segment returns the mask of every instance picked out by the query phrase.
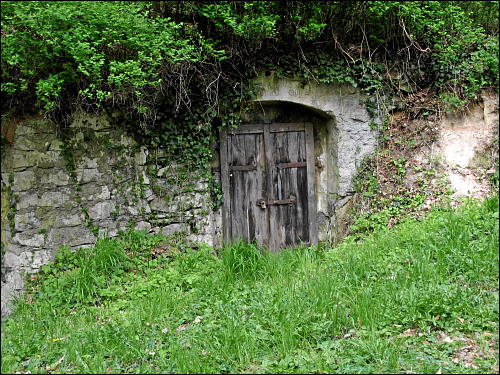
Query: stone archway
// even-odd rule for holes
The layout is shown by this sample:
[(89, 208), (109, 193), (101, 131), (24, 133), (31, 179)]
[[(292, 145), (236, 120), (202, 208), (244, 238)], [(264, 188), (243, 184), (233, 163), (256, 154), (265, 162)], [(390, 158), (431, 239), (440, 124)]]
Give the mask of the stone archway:
[(318, 84), (295, 78), (277, 78), (273, 72), (266, 72), (252, 81), (259, 93), (254, 101), (254, 109), (248, 115), (245, 121), (263, 120), (272, 121), (276, 119), (283, 121), (311, 121), (314, 125), (315, 186), (317, 201), (317, 224), (319, 241), (335, 239), (338, 235), (339, 223), (350, 199), (354, 193), (353, 180), (363, 159), (375, 151), (379, 133), (377, 129), (381, 122), (379, 118), (371, 118), (365, 104), (370, 98), (352, 86), (328, 84)]

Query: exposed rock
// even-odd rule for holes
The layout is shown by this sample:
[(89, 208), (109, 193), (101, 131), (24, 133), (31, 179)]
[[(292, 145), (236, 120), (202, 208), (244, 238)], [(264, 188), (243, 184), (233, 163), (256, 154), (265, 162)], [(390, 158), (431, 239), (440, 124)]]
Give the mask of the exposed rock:
[(150, 231), (151, 229), (151, 224), (147, 222), (143, 221), (137, 223), (135, 229), (138, 230), (143, 230)]
[(94, 168), (88, 168), (84, 169), (78, 169), (74, 172), (76, 172), (77, 181), (80, 183), (83, 183), (96, 182), (101, 178), (101, 174), (98, 169)]
[(53, 207), (60, 207), (65, 206), (65, 202), (66, 202), (70, 199), (71, 189), (65, 188), (58, 191), (48, 191), (44, 192), (40, 198), (37, 203), (38, 206)]
[(44, 244), (45, 240), (45, 237), (41, 234), (39, 234), (31, 230), (32, 231), (28, 231), (17, 233), (12, 240), (21, 245), (31, 247), (40, 247)]
[(88, 212), (90, 217), (94, 220), (101, 220), (110, 217), (112, 210), (113, 212), (114, 206), (113, 202), (106, 201), (104, 202), (100, 202), (93, 206), (89, 208)]
[(111, 198), (111, 194), (107, 185), (102, 185), (86, 184), (81, 187), (81, 194), (83, 198), (88, 201), (107, 200)]
[(21, 193), (20, 192), (18, 201), (16, 205), (17, 209), (20, 210), (28, 208), (33, 208), (37, 206), (39, 201), (38, 194), (34, 193)]
[(86, 244), (94, 244), (96, 239), (89, 230), (89, 229), (83, 226), (74, 226), (76, 227), (54, 228), (50, 229), (47, 235), (46, 246), (55, 249), (62, 245), (73, 246), (78, 246)]
[(43, 152), (35, 151), (28, 152), (17, 152), (13, 153), (12, 160), (12, 168), (15, 170), (20, 170), (25, 169), (29, 167), (49, 168), (57, 166), (62, 166), (63, 162), (59, 152), (55, 151), (47, 151)]
[(25, 171), (19, 171), (14, 174), (14, 182), (12, 186), (12, 191), (16, 192), (30, 190), (35, 186), (38, 181), (33, 170), (27, 170)]
[(42, 182), (49, 185), (62, 186), (67, 186), (69, 183), (69, 176), (67, 172), (63, 170), (53, 169), (44, 173), (44, 180), (40, 182)]
[(40, 220), (36, 216), (35, 212), (30, 211), (23, 213), (17, 213), (14, 217), (14, 225), (15, 231), (20, 232), (26, 231), (31, 229), (40, 228), (41, 224)]
[(156, 197), (150, 202), (150, 207), (152, 211), (156, 211), (167, 212), (176, 211), (177, 209), (177, 205), (172, 202), (166, 202), (165, 199)]
[(176, 224), (171, 224), (164, 227), (160, 229), (161, 234), (168, 236), (176, 232), (185, 231), (189, 231), (189, 227), (187, 224), (183, 223), (174, 223)]
[(136, 154), (134, 158), (136, 164), (139, 165), (145, 165), (147, 160), (147, 149), (146, 149), (143, 147), (141, 147), (140, 151), (137, 153)]

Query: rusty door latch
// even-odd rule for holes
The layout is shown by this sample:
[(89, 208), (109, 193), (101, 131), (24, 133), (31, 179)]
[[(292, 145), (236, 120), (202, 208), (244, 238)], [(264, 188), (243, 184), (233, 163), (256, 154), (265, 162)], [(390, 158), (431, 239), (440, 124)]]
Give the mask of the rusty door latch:
[(271, 200), (265, 201), (264, 199), (260, 199), (256, 201), (256, 205), (259, 206), (264, 209), (271, 205), (281, 205), (290, 204), (288, 205), (295, 204), (296, 202), (296, 198), (288, 198), (290, 199), (280, 200)]

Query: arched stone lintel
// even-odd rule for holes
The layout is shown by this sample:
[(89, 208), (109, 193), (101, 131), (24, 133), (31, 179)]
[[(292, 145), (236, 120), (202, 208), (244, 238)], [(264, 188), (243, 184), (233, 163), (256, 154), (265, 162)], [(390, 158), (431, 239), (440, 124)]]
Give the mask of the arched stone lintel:
[(254, 103), (270, 105), (278, 105), (284, 103), (289, 103), (298, 105), (307, 109), (311, 111), (320, 117), (326, 120), (330, 120), (335, 119), (335, 115), (333, 112), (329, 111), (326, 112), (319, 108), (308, 105), (298, 101), (276, 100), (253, 100)]
[(257, 89), (258, 94), (253, 102), (270, 103), (288, 102), (301, 105), (306, 107), (325, 118), (334, 118), (339, 122), (347, 122), (356, 121), (369, 123), (371, 119), (364, 104), (368, 97), (360, 92), (358, 89), (348, 85), (326, 84), (318, 84), (298, 78), (278, 78), (273, 75), (269, 77), (261, 76), (255, 79), (253, 83)]

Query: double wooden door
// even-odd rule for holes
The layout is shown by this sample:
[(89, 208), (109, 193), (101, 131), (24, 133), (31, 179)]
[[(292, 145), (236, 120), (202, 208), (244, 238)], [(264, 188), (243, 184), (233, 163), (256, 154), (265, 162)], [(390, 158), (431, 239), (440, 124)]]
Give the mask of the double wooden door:
[(270, 123), (241, 125), (238, 129), (225, 130), (221, 134), (221, 175), (224, 198), (223, 209), (224, 241), (229, 242), (240, 238), (248, 241), (254, 241), (267, 246), (271, 251), (300, 244), (312, 244), (317, 242), (316, 213), (314, 182), (314, 147), (312, 123)]

